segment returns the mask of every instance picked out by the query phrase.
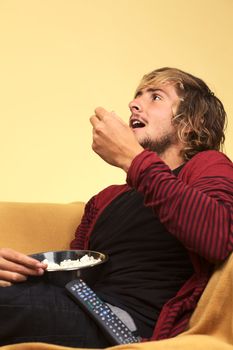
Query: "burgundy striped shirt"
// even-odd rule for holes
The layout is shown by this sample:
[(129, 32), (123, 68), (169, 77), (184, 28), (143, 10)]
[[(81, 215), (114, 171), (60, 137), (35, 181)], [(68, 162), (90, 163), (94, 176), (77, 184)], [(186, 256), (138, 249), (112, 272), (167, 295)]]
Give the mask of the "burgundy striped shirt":
[(127, 184), (109, 186), (91, 199), (86, 206), (84, 215), (75, 235), (75, 239), (71, 243), (71, 249), (87, 249), (90, 235), (98, 218), (107, 205), (120, 194), (132, 188), (143, 194), (144, 198), (144, 205), (152, 208), (155, 214), (171, 234), (181, 241), (188, 251), (194, 267), (195, 273), (182, 287), (175, 297), (168, 301), (164, 306), (155, 327), (151, 340), (164, 339), (175, 336), (186, 329), (191, 315), (209, 279), (215, 264), (224, 260), (232, 252), (233, 240), (233, 166), (231, 161), (222, 153), (215, 151), (204, 151), (199, 153), (187, 162), (176, 178), (167, 165), (153, 152), (145, 150), (134, 159), (127, 175)]

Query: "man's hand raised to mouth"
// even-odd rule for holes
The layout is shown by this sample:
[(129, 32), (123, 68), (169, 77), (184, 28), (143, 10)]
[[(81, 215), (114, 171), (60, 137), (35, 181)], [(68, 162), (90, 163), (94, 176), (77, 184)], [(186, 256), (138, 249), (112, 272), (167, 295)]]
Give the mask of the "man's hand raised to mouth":
[(143, 147), (139, 143), (130, 127), (121, 119), (113, 112), (107, 112), (103, 107), (99, 107), (95, 109), (95, 114), (91, 116), (90, 121), (93, 127), (93, 138), (92, 149), (103, 159), (110, 164), (121, 168), (127, 172), (130, 166), (132, 161), (135, 157), (137, 155), (143, 151)]

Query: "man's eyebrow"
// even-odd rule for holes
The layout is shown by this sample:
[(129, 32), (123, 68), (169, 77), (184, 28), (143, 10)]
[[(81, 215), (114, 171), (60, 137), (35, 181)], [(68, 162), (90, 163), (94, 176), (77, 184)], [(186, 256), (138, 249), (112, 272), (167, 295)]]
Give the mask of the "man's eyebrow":
[(167, 97), (168, 95), (163, 89), (157, 88), (149, 88), (145, 91), (150, 92), (161, 92), (164, 93)]
[[(163, 90), (159, 88), (149, 88), (144, 91), (149, 92), (161, 92), (167, 96), (168, 97), (170, 96)], [(138, 90), (135, 95), (135, 98), (141, 96), (143, 94), (142, 90)]]

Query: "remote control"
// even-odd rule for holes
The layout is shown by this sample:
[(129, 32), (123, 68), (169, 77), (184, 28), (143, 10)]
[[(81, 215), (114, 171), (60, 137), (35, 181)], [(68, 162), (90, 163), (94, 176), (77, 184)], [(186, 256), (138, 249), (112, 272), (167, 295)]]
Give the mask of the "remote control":
[(118, 345), (122, 344), (135, 343), (140, 341), (140, 338), (133, 335), (131, 331), (128, 328), (112, 311), (96, 294), (82, 279), (78, 279), (72, 281), (68, 283), (65, 287), (68, 293), (73, 299), (76, 302), (90, 315), (104, 332), (106, 336), (113, 345)]

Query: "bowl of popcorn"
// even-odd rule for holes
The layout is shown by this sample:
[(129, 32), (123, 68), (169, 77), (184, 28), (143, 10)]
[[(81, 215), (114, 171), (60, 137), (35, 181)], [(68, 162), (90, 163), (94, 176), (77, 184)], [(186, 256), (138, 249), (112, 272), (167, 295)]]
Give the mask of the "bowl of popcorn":
[(100, 252), (89, 250), (65, 250), (61, 251), (53, 251), (43, 252), (30, 255), (32, 257), (48, 265), (42, 278), (51, 283), (58, 285), (63, 286), (70, 281), (77, 278), (81, 278), (90, 285), (94, 285), (99, 276), (103, 269), (103, 263), (106, 263), (108, 259), (108, 255)]

